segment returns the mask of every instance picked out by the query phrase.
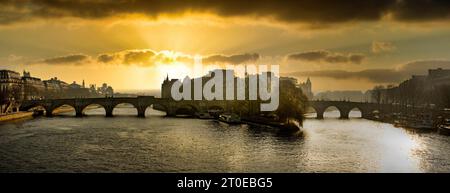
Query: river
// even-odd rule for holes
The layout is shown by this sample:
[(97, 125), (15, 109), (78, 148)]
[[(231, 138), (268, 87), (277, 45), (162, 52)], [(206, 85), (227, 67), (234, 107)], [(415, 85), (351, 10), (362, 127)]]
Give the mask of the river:
[[(113, 118), (105, 118), (103, 109), (91, 109), (86, 112), (88, 116), (76, 119), (73, 112), (65, 113), (51, 118), (43, 117), (4, 123), (0, 123), (0, 172), (450, 172), (450, 137), (442, 136), (432, 132), (424, 132), (394, 127), (389, 124), (356, 118), (345, 120), (337, 119), (339, 111), (325, 112), (325, 120), (306, 119), (304, 123), (303, 136), (285, 136), (269, 130), (251, 127), (246, 125), (233, 126), (209, 120), (164, 117), (162, 113), (149, 108), (146, 113), (147, 118), (136, 118), (136, 109), (124, 107), (115, 109)], [(359, 112), (350, 112), (357, 116)]]

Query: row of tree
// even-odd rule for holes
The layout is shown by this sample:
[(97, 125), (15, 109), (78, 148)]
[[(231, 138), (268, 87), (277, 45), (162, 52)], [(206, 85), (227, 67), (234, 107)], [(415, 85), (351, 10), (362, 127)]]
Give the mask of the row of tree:
[(413, 84), (403, 87), (395, 87), (392, 85), (385, 86), (379, 85), (375, 86), (371, 91), (371, 95), (374, 102), (379, 103), (387, 103), (391, 104), (394, 103), (402, 105), (410, 105), (414, 106), (425, 105), (430, 105), (432, 104), (438, 107), (445, 108), (450, 108), (450, 85), (441, 85), (430, 88), (426, 88), (424, 84)]

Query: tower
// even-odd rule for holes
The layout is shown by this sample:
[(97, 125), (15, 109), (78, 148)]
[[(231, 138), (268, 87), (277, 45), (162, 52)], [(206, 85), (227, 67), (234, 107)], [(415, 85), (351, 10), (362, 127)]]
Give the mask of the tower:
[(83, 78), (82, 84), (82, 88), (85, 88), (85, 82)]
[(308, 76), (306, 83), (306, 85), (308, 92), (312, 93), (312, 84), (309, 77)]
[(248, 75), (247, 70), (247, 65), (245, 63), (245, 77), (249, 76)]
[(31, 77), (30, 72), (28, 72), (24, 70), (23, 73), (23, 77)]
[(168, 74), (167, 75), (161, 86), (161, 97), (164, 98), (169, 98), (170, 94), (170, 83), (169, 79)]

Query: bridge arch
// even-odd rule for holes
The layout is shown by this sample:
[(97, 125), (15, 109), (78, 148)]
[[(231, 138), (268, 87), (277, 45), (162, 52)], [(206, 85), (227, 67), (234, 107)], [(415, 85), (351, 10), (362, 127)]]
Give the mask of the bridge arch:
[[(139, 106), (136, 106), (135, 104), (127, 102), (118, 102), (112, 106), (112, 110), (111, 115), (120, 115), (118, 114), (125, 115), (139, 115)], [(132, 108), (136, 109), (131, 112), (127, 111), (125, 111), (130, 109)]]
[(52, 110), (51, 106), (41, 103), (35, 103), (31, 104), (25, 104), (21, 105), (20, 110), (24, 111), (37, 110), (44, 110), (45, 115), (50, 117), (52, 114), (53, 108)]
[(46, 109), (47, 107), (45, 105), (41, 104), (35, 104), (26, 106), (23, 105), (19, 108), (24, 111), (28, 111), (33, 109), (38, 108)]
[[(340, 107), (333, 105), (329, 105), (331, 106), (327, 106), (324, 110), (323, 113), (323, 117), (326, 118), (342, 118), (342, 116), (346, 113), (342, 111)], [(338, 114), (335, 113), (337, 112)]]
[(362, 118), (363, 116), (363, 109), (362, 111), (361, 107), (356, 106), (352, 108), (351, 108), (349, 112), (348, 113), (347, 117), (352, 118)]
[(314, 106), (309, 106), (306, 111), (304, 115), (305, 115), (306, 118), (318, 118), (318, 116), (316, 108), (312, 107)]
[(151, 104), (147, 106), (145, 106), (143, 112), (143, 116), (140, 117), (145, 117), (147, 115), (165, 116), (167, 115), (167, 111), (168, 109), (166, 105), (162, 104), (154, 103), (156, 104)]
[[(76, 107), (72, 104), (66, 103), (62, 103), (64, 104), (59, 104), (51, 108), (51, 112), (48, 112), (52, 115), (55, 115), (57, 113), (74, 112), (75, 112), (74, 117), (76, 114)], [(61, 111), (62, 112), (57, 112), (57, 111)], [(63, 108), (65, 107), (66, 109)], [(71, 108), (69, 109), (66, 108)]]
[[(104, 104), (98, 103), (91, 103), (84, 105), (80, 106), (76, 106), (75, 108), (76, 112), (76, 116), (79, 117), (83, 116), (86, 113), (84, 112), (91, 109), (103, 109), (104, 111), (104, 113), (101, 113), (101, 114), (106, 114), (104, 115), (108, 116), (108, 109)], [(94, 115), (100, 115), (101, 112), (96, 111), (98, 112), (94, 112)], [(112, 109), (110, 109), (110, 114), (112, 117)], [(98, 108), (93, 108), (96, 107)]]

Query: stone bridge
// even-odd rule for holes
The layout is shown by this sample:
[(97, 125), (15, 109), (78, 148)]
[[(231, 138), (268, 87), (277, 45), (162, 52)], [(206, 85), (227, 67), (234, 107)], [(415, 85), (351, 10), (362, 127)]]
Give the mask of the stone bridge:
[(137, 97), (131, 97), (87, 98), (56, 99), (30, 100), (24, 101), (19, 108), (24, 111), (27, 111), (33, 108), (40, 107), (44, 109), (46, 116), (52, 116), (54, 110), (64, 105), (73, 107), (78, 117), (83, 116), (83, 111), (90, 105), (98, 105), (104, 108), (107, 117), (112, 117), (114, 108), (120, 104), (130, 104), (137, 109), (137, 116), (141, 117), (145, 117), (145, 112), (148, 107), (152, 107), (154, 109), (166, 112), (168, 116), (174, 116), (178, 114), (188, 114), (192, 115), (196, 112), (205, 112), (210, 109), (221, 109), (227, 111), (232, 107), (229, 101), (176, 101), (153, 97), (155, 96), (141, 96)]
[(309, 101), (309, 106), (315, 110), (317, 114), (317, 119), (323, 119), (323, 115), (327, 108), (332, 107), (336, 107), (340, 113), (340, 118), (344, 119), (348, 119), (350, 111), (354, 109), (358, 109), (361, 112), (362, 118), (369, 119), (373, 119), (376, 111), (378, 111), (380, 115), (387, 112), (391, 112), (392, 105), (387, 104), (367, 103), (360, 102), (340, 101), (321, 101)]
[[(120, 104), (130, 104), (137, 109), (137, 116), (141, 117), (145, 117), (145, 112), (148, 107), (152, 107), (154, 109), (166, 112), (168, 116), (174, 116), (180, 114), (187, 114), (192, 115), (196, 112), (205, 112), (211, 109), (220, 109), (226, 111), (230, 111), (232, 107), (232, 101), (219, 100), (217, 101), (208, 101), (204, 100), (200, 101), (191, 100), (187, 101), (175, 101), (167, 99), (157, 98), (153, 96), (140, 96), (134, 97), (82, 98), (60, 99), (29, 100), (22, 103), (19, 109), (26, 111), (36, 107), (40, 107), (45, 109), (46, 116), (52, 116), (54, 110), (64, 105), (70, 106), (75, 109), (76, 116), (83, 116), (83, 111), (90, 105), (98, 105), (104, 108), (107, 117), (113, 116), (113, 111), (116, 106)], [(383, 104), (368, 103), (341, 101), (309, 101), (309, 106), (313, 108), (316, 111), (318, 119), (322, 119), (326, 108), (334, 106), (339, 110), (341, 117), (345, 119), (349, 117), (349, 112), (353, 109), (359, 109), (363, 118), (369, 119), (373, 119), (374, 111), (378, 111), (380, 114), (384, 112), (389, 112), (391, 105)]]

